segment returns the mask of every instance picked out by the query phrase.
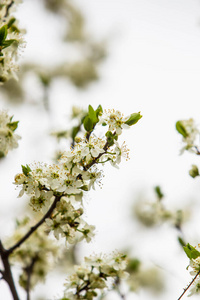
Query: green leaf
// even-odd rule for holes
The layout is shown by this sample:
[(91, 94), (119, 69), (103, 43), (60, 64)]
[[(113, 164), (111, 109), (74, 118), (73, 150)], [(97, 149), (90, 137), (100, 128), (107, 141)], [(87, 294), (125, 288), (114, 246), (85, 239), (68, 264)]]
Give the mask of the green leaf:
[(77, 127), (73, 127), (72, 130), (71, 136), (73, 140), (74, 140), (76, 136), (80, 129), (80, 126), (75, 126)]
[(131, 126), (137, 123), (142, 117), (142, 114), (141, 116), (140, 112), (136, 113), (131, 114), (129, 118), (125, 123), (126, 124), (130, 126)]
[(176, 129), (185, 139), (188, 135), (188, 134), (184, 126), (182, 121), (177, 121), (176, 124)]
[(15, 131), (17, 129), (19, 121), (17, 121), (13, 122), (7, 123), (7, 127), (8, 126), (10, 130)]
[(7, 25), (5, 25), (1, 27), (0, 30), (0, 45), (2, 45), (6, 39), (7, 35)]
[(114, 140), (117, 140), (118, 138), (118, 136), (117, 135), (112, 133), (111, 131), (107, 131), (105, 135), (106, 135), (107, 139), (107, 142), (109, 147), (113, 145), (114, 144)]
[(186, 245), (184, 241), (181, 237), (178, 237), (178, 241), (181, 246), (185, 247)]
[(164, 195), (161, 190), (160, 186), (156, 186), (154, 189), (160, 201), (163, 197), (164, 197)]
[(96, 124), (98, 120), (96, 116), (96, 114), (92, 106), (90, 105), (89, 104), (88, 111), (88, 115), (89, 117), (92, 121), (94, 125)]
[(95, 110), (97, 118), (102, 115), (103, 111), (102, 107), (103, 106), (99, 105), (96, 110), (96, 112)]
[(13, 16), (8, 22), (7, 24), (7, 28), (9, 28), (13, 25), (16, 20)]
[(15, 39), (11, 39), (9, 40), (5, 40), (7, 41), (3, 42), (2, 47), (2, 49), (4, 49), (8, 47), (14, 42), (17, 41)]
[(183, 247), (184, 250), (189, 259), (195, 259), (200, 256), (200, 252), (195, 248), (188, 243), (187, 245)]
[(138, 272), (141, 265), (141, 263), (138, 259), (134, 258), (130, 260), (127, 267), (127, 271), (131, 273), (132, 272)]
[(86, 131), (88, 132), (92, 131), (93, 127), (93, 123), (90, 117), (88, 116), (86, 116), (83, 121), (83, 124)]
[(28, 165), (24, 166), (22, 164), (21, 168), (22, 166), (22, 171), (25, 176), (28, 176), (31, 171), (31, 169)]
[(6, 40), (7, 34), (7, 25), (5, 25), (1, 27), (0, 30), (0, 43), (2, 46), (2, 43)]

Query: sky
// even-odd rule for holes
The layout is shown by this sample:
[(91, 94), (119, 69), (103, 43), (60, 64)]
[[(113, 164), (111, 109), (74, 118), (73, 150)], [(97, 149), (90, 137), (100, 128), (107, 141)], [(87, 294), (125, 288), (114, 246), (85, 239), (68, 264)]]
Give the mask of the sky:
[[(200, 73), (200, 2), (193, 0), (87, 0), (77, 0), (76, 2), (86, 17), (88, 30), (91, 34), (107, 42), (108, 56), (100, 68), (100, 80), (81, 92), (67, 84), (60, 83), (52, 89), (51, 101), (57, 104), (50, 117), (37, 107), (32, 107), (29, 115), (30, 103), (20, 107), (10, 108), (16, 117), (20, 119), (19, 134), (23, 137), (19, 147), (15, 152), (15, 156), (10, 155), (9, 161), (3, 162), (0, 170), (2, 197), (2, 214), (10, 214), (10, 219), (21, 210), (16, 203), (22, 200), (16, 198), (17, 193), (12, 184), (14, 175), (21, 170), (20, 166), (29, 162), (51, 160), (52, 154), (55, 144), (43, 136), (52, 129), (64, 124), (70, 108), (74, 103), (86, 107), (90, 104), (96, 107), (100, 104), (105, 108), (117, 108), (126, 115), (140, 111), (143, 116), (140, 122), (124, 133), (121, 142), (125, 139), (130, 151), (130, 161), (122, 163), (119, 170), (105, 167), (103, 187), (91, 193), (86, 203), (88, 220), (97, 227), (97, 236), (91, 245), (83, 244), (82, 255), (95, 251), (111, 251), (119, 246), (132, 248), (133, 255), (139, 255), (147, 261), (162, 268), (168, 279), (168, 294), (161, 299), (176, 299), (190, 280), (190, 276), (185, 269), (188, 261), (176, 244), (176, 233), (166, 225), (160, 232), (158, 228), (153, 231), (139, 231), (137, 225), (130, 220), (126, 222), (123, 220), (129, 218), (133, 204), (140, 194), (153, 198), (152, 188), (156, 185), (160, 185), (166, 195), (166, 207), (179, 208), (186, 205), (200, 209), (194, 202), (198, 199), (199, 181), (189, 177), (188, 172), (191, 165), (198, 162), (198, 158), (190, 154), (179, 155), (181, 146), (181, 138), (175, 130), (176, 120), (194, 118), (199, 125), (200, 93), (199, 83)], [(24, 52), (24, 59), (49, 63), (55, 59), (58, 63), (60, 59), (60, 50), (48, 47), (56, 33), (55, 28), (62, 30), (60, 24), (50, 16), (43, 15), (39, 2), (27, 0), (18, 8), (18, 15), (23, 26), (27, 28), (27, 46)], [(198, 242), (199, 233), (196, 225), (185, 229), (189, 240)], [(144, 300), (148, 294), (142, 292), (135, 295), (133, 299)], [(52, 31), (48, 30), (47, 21), (52, 21), (55, 27)], [(164, 254), (164, 258), (158, 255), (155, 248)], [(2, 101), (4, 109), (8, 105)], [(149, 247), (154, 239), (154, 247)], [(156, 298), (148, 295), (149, 300)], [(2, 227), (5, 218), (0, 221)]]

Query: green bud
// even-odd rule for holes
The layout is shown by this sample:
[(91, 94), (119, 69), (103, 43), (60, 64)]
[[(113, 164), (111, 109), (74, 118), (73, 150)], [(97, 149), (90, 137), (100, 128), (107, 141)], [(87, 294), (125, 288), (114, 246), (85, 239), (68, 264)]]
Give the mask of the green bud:
[(194, 178), (198, 176), (199, 176), (199, 171), (197, 166), (196, 165), (192, 165), (192, 167), (189, 172), (189, 175)]
[(130, 273), (133, 272), (137, 272), (139, 270), (141, 263), (138, 259), (134, 258), (130, 260), (128, 264), (127, 269)]

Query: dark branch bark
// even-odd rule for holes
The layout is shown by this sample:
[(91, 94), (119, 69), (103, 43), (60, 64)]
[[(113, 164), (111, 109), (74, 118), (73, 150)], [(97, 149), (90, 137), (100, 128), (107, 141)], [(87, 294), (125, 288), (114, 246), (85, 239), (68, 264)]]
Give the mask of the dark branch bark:
[(12, 274), (7, 252), (3, 246), (2, 242), (0, 240), (0, 255), (2, 259), (2, 262), (4, 267), (4, 271), (1, 271), (2, 275), (2, 277), (7, 283), (10, 289), (11, 293), (13, 297), (13, 300), (20, 300), (15, 286)]
[(34, 266), (36, 262), (38, 257), (37, 256), (33, 258), (31, 263), (25, 270), (25, 271), (27, 274), (27, 283), (26, 288), (27, 296), (27, 300), (30, 300), (30, 296), (31, 282), (31, 278)]

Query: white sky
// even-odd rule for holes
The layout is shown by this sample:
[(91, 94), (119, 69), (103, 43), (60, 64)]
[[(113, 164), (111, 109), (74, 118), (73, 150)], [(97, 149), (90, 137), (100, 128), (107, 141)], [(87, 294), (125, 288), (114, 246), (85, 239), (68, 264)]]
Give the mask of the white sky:
[[(50, 161), (55, 144), (44, 137), (47, 132), (59, 124), (63, 124), (71, 106), (75, 103), (85, 107), (90, 103), (95, 107), (101, 103), (104, 108), (117, 108), (126, 114), (141, 111), (143, 119), (123, 135), (130, 149), (131, 161), (122, 163), (120, 170), (106, 168), (103, 188), (91, 193), (87, 213), (89, 221), (97, 227), (98, 234), (93, 244), (83, 246), (83, 255), (93, 251), (109, 251), (114, 248), (133, 247), (133, 254), (143, 258), (147, 261), (159, 265), (167, 276), (169, 293), (161, 299), (177, 299), (183, 289), (191, 278), (185, 269), (188, 262), (176, 244), (176, 232), (167, 226), (160, 230), (142, 232), (131, 221), (125, 222), (131, 208), (131, 204), (140, 192), (149, 194), (154, 185), (160, 184), (166, 196), (166, 206), (179, 208), (190, 200), (198, 199), (199, 185), (198, 179), (193, 181), (187, 174), (192, 163), (198, 163), (198, 158), (188, 154), (179, 157), (180, 142), (181, 138), (175, 131), (175, 122), (179, 119), (194, 118), (199, 124), (200, 94), (200, 2), (193, 0), (82, 0), (76, 1), (87, 17), (88, 30), (98, 38), (107, 39), (109, 56), (101, 67), (101, 80), (82, 93), (67, 84), (62, 84), (53, 87), (51, 101), (54, 110), (52, 120), (37, 107), (32, 107), (30, 116), (30, 106), (9, 108), (16, 120), (20, 120), (19, 132), (22, 137), (19, 148), (1, 165), (0, 171), (2, 198), (2, 214), (7, 215), (12, 208), (10, 218), (20, 211), (18, 204), (21, 200), (16, 198), (17, 193), (12, 184), (14, 175), (20, 171), (20, 165), (35, 161)], [(43, 18), (39, 8), (34, 1), (27, 0), (19, 9), (19, 16), (23, 17), (22, 25), (27, 28), (27, 48), (24, 54), (25, 58), (48, 63), (54, 60), (60, 61), (60, 52), (48, 46), (56, 35), (56, 30), (48, 31), (49, 25)], [(199, 242), (200, 234), (196, 228), (192, 227), (194, 231), (186, 230), (187, 238)], [(133, 297), (140, 300), (156, 298), (140, 292)], [(48, 20), (53, 22), (56, 28), (61, 28), (51, 15)], [(4, 228), (5, 218), (1, 218), (0, 225)], [(162, 257), (157, 254), (155, 249), (160, 249)], [(2, 102), (4, 108), (8, 108), (6, 103)]]

